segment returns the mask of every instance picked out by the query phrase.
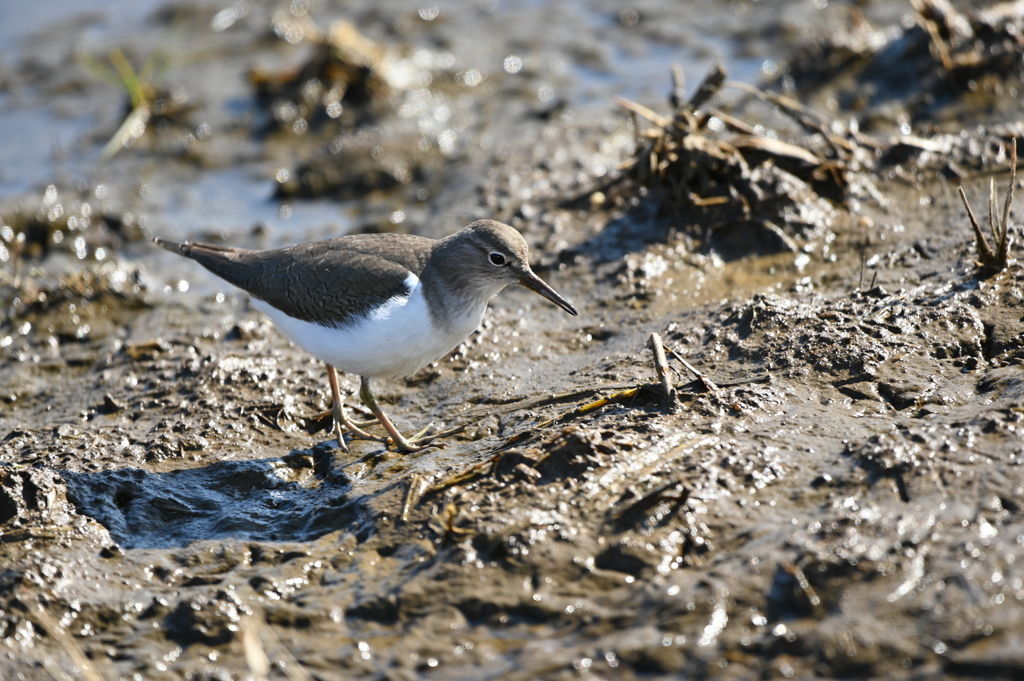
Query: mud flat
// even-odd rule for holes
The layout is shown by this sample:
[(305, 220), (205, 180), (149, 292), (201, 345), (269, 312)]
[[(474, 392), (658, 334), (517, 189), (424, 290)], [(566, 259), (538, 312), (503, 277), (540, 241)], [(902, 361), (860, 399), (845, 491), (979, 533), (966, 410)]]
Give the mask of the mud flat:
[[(216, 86), (191, 110), (169, 82), (125, 109), (87, 148), (115, 152), (102, 186), (94, 173), (3, 200), (0, 263), (0, 669), (2, 678), (319, 679), (1020, 678), (1024, 673), (1024, 327), (1018, 210), (1003, 200), (1021, 182), (1010, 173), (1024, 129), (1019, 118), (1021, 16), (1008, 4), (977, 10), (918, 2), (901, 18), (847, 11), (831, 17), (827, 37), (781, 48), (762, 82), (736, 84), (712, 65), (692, 92), (663, 64), (668, 101), (626, 99), (594, 119), (521, 85), (514, 62), (491, 76), (452, 63), (443, 49), (417, 53), (427, 37), (501, 21), (500, 13), (450, 19), (383, 11), (393, 30), (376, 32), (320, 14), (237, 3), (221, 11), (168, 7), (147, 26), (199, 27), (189, 39), (220, 50), (215, 78), (245, 85), (246, 115), (216, 119)], [(466, 424), (445, 448), (405, 456), (356, 440), (345, 455), (331, 445), (330, 397), (322, 366), (288, 343), (238, 294), (148, 246), (147, 234), (174, 229), (152, 207), (190, 184), (232, 182), (262, 171), (272, 178), (271, 218), (233, 227), (202, 221), (188, 235), (260, 246), (327, 234), (323, 216), (358, 230), (409, 229), (434, 237), (485, 214), (518, 226), (537, 253), (537, 271), (581, 310), (571, 319), (524, 290), (497, 296), (482, 328), (450, 357), (404, 381), (381, 382), (377, 394), (403, 430)], [(94, 80), (37, 64), (49, 98), (102, 96)], [(608, 15), (652, 40), (665, 8)], [(138, 137), (117, 123), (142, 105), (152, 117)], [(895, 98), (892, 63), (915, 75), (914, 91)], [(980, 246), (957, 188), (962, 187), (992, 253)]]

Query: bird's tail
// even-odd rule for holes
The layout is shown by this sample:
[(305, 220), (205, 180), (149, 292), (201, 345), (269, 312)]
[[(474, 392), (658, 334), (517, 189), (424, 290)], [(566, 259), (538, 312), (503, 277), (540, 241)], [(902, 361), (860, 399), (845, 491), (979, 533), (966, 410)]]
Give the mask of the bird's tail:
[(198, 242), (185, 241), (180, 243), (166, 240), (155, 236), (153, 242), (166, 249), (196, 261), (218, 276), (239, 287), (248, 290), (255, 278), (259, 278), (261, 271), (258, 261), (258, 252), (227, 246)]
[(152, 241), (168, 250), (200, 261), (200, 256), (207, 255), (214, 257), (221, 256), (237, 256), (248, 251), (238, 248), (207, 243), (186, 241), (182, 242), (174, 242), (158, 237), (153, 237)]
[(160, 237), (152, 237), (152, 241), (156, 244), (172, 252), (184, 254), (183, 248), (188, 246), (190, 242), (184, 242), (182, 243), (169, 241)]

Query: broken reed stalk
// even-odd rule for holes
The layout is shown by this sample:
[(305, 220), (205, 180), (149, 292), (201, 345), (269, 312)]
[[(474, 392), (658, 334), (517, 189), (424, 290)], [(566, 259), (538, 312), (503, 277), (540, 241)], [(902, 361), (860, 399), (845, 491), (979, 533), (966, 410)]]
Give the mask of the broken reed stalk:
[[(266, 622), (262, 613), (256, 609), (253, 613), (243, 618), (240, 624), (243, 653), (253, 678), (259, 681), (269, 678), (272, 669), (276, 667), (291, 681), (314, 681), (314, 678), (291, 653)], [(277, 659), (272, 664), (268, 650)]]
[(268, 678), (271, 668), (270, 661), (260, 640), (258, 628), (254, 615), (250, 615), (243, 618), (239, 626), (241, 635), (241, 642), (244, 656), (254, 681), (261, 681)]
[(946, 72), (951, 72), (954, 68), (950, 46), (942, 36), (937, 21), (935, 3), (931, 0), (910, 0), (915, 11), (913, 15), (916, 23), (928, 34), (937, 56)]
[[(1009, 231), (1010, 225), (1009, 220), (1011, 207), (1014, 196), (1014, 188), (1016, 180), (1017, 156), (1017, 140), (1014, 138), (1011, 145), (1011, 161), (1010, 178), (1007, 195), (1003, 210), (1001, 230), (1002, 230), (999, 255), (1003, 260), (1008, 262), (1008, 252), (1011, 241)], [(992, 198), (995, 199), (994, 185), (993, 181), (992, 190)]]
[(821, 612), (821, 600), (799, 565), (786, 561), (779, 566), (794, 579), (800, 588), (802, 593), (815, 613)]
[(1015, 137), (1011, 145), (1010, 182), (1001, 217), (996, 216), (997, 195), (994, 178), (990, 180), (989, 211), (989, 224), (995, 246), (990, 245), (975, 216), (962, 186), (958, 187), (958, 192), (966, 210), (974, 233), (982, 276), (994, 274), (1005, 269), (1009, 263), (1009, 248), (1011, 244), (1009, 217), (1014, 195), (1014, 188), (1016, 177), (1017, 155), (1017, 145)]
[(21, 274), (23, 255), (26, 243), (26, 236), (25, 232), (19, 232), (12, 243), (11, 254), (13, 273), (13, 280), (12, 285), (17, 290), (21, 290)]
[(410, 477), (408, 487), (403, 502), (400, 520), (405, 523), (408, 519), (408, 515), (411, 509), (417, 505), (421, 496), (423, 487), (423, 476), (418, 473), (413, 473)]
[(689, 372), (693, 374), (695, 378), (701, 382), (707, 392), (712, 392), (718, 390), (718, 386), (693, 366), (678, 352), (674, 349), (666, 346), (665, 349), (686, 368)]
[(667, 362), (664, 348), (659, 334), (651, 332), (649, 341), (653, 352), (656, 373), (660, 380), (665, 397), (665, 402), (669, 407), (674, 407), (676, 402), (676, 392), (671, 381), (671, 372)]
[(682, 66), (678, 63), (672, 63), (671, 68), (672, 82), (673, 86), (670, 101), (674, 110), (686, 104), (685, 79), (685, 75)]
[[(84, 681), (104, 681), (104, 677), (97, 668), (96, 663), (90, 660), (79, 644), (68, 631), (47, 612), (40, 602), (38, 608), (33, 614), (36, 622), (52, 637), (60, 644)], [(63, 671), (54, 661), (44, 655), (40, 660), (49, 673), (57, 678), (61, 678)]]

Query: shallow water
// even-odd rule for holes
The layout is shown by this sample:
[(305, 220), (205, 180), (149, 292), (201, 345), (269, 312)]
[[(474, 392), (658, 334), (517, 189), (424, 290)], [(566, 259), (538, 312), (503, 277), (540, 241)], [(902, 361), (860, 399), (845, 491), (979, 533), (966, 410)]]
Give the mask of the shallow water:
[[(5, 157), (18, 159), (17, 172), (7, 169), (0, 178), (0, 201), (25, 200), (51, 183), (103, 185), (120, 189), (124, 205), (150, 221), (148, 229), (185, 237), (210, 228), (238, 235), (258, 223), (271, 226), (282, 242), (314, 238), (327, 222), (339, 233), (351, 228), (348, 212), (375, 215), (374, 205), (317, 210), (297, 206), (284, 218), (273, 195), (275, 173), (311, 151), (307, 140), (299, 136), (254, 146), (243, 137), (261, 115), (244, 82), (245, 70), (254, 65), (296, 64), (309, 52), (304, 45), (277, 44), (269, 50), (252, 40), (266, 30), (270, 14), (288, 3), (243, 3), (244, 15), (221, 33), (209, 30), (215, 15), (234, 6), (226, 3), (200, 3), (176, 8), (174, 4), (79, 1), (5, 7), (0, 39), (8, 56), (0, 63), (8, 83), (0, 98), (0, 127), (11, 132), (0, 141)], [(670, 86), (668, 65), (680, 63), (693, 90), (704, 72), (719, 58), (735, 80), (753, 83), (774, 48), (757, 31), (768, 9), (755, 2), (739, 12), (724, 3), (642, 3), (625, 11), (618, 3), (557, 2), (483, 2), (459, 8), (414, 8), (404, 3), (347, 3), (343, 9), (325, 2), (302, 3), (324, 27), (335, 18), (355, 19), (370, 37), (450, 56), (456, 73), (475, 69), (485, 88), (502, 92), (503, 105), (486, 108), (486, 134), (499, 142), (516, 134), (516, 119), (559, 103), (588, 121), (620, 119), (612, 99), (620, 96), (660, 107)], [(154, 54), (162, 55), (169, 64), (155, 81), (184, 88), (197, 108), (188, 118), (194, 134), (204, 122), (215, 132), (199, 153), (200, 168), (171, 154), (124, 153), (102, 162), (98, 153), (123, 116), (123, 92), (100, 81), (79, 55), (102, 62), (113, 47), (123, 48), (137, 70)], [(826, 13), (802, 4), (790, 9), (781, 31), (823, 24)], [(867, 9), (883, 15), (889, 12), (872, 4)]]

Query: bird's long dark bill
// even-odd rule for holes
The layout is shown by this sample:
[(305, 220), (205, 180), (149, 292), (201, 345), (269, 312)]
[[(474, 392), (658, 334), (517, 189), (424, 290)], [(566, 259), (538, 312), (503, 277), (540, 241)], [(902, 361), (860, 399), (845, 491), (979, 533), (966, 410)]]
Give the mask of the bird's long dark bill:
[(575, 308), (552, 288), (531, 271), (521, 278), (519, 283), (529, 289), (537, 293), (554, 303), (573, 316), (577, 316), (578, 314)]

